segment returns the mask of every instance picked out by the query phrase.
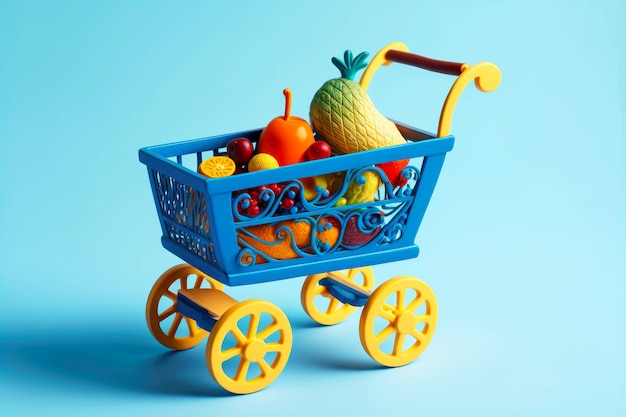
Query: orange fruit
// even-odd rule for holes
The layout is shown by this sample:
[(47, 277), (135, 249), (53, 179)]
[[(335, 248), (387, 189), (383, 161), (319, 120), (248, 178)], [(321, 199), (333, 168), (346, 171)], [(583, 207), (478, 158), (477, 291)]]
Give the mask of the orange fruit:
[[(300, 255), (293, 249), (293, 245), (305, 252), (311, 252), (311, 224), (305, 220), (288, 220), (277, 223), (246, 227), (245, 229), (248, 233), (255, 236), (255, 238), (243, 233), (239, 233), (239, 238), (247, 243), (259, 251), (272, 258), (282, 260), (298, 258)], [(328, 243), (332, 248), (337, 242), (340, 230), (339, 223), (331, 219), (325, 219), (318, 222), (321, 224), (327, 220), (333, 226), (327, 230), (315, 233), (315, 240), (319, 240), (321, 244)], [(267, 261), (261, 256), (257, 256), (257, 263), (262, 263)], [(293, 240), (288, 231), (285, 228), (289, 229), (293, 235)]]
[(276, 117), (270, 121), (261, 133), (258, 143), (258, 152), (263, 153), (267, 153), (273, 155), (281, 166), (303, 162), (307, 160), (307, 151), (310, 146), (315, 143), (315, 138), (311, 126), (305, 119), (291, 115), (291, 90), (287, 88), (282, 91), (285, 96), (285, 110), (284, 115)]
[(234, 161), (230, 158), (226, 156), (214, 156), (205, 160), (199, 165), (198, 170), (199, 173), (210, 178), (217, 178), (222, 177), (229, 176), (235, 173), (236, 165)]

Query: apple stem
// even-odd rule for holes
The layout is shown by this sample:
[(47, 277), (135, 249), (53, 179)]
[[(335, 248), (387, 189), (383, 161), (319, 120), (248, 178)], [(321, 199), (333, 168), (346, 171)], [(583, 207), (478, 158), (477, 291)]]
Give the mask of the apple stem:
[(284, 118), (285, 120), (289, 120), (290, 116), (291, 100), (291, 91), (288, 87), (283, 90), (283, 94), (285, 95), (285, 107)]

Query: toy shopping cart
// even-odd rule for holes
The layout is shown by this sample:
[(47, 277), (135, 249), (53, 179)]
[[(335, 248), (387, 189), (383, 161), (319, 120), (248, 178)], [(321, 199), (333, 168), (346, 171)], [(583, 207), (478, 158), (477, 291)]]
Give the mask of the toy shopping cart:
[[(403, 43), (392, 43), (375, 55), (359, 82), (365, 90), (379, 66), (397, 62), (457, 77), (444, 103), (436, 135), (399, 123), (395, 123), (408, 143), (399, 145), (218, 178), (207, 178), (196, 171), (205, 159), (226, 154), (226, 143), (235, 138), (246, 137), (256, 145), (262, 130), (250, 130), (183, 142), (148, 147), (139, 150), (139, 160), (146, 165), (161, 226), (163, 247), (186, 262), (166, 271), (158, 278), (149, 295), (146, 308), (148, 327), (155, 338), (166, 347), (177, 350), (188, 349), (198, 344), (208, 335), (206, 358), (209, 371), (219, 385), (232, 393), (251, 393), (268, 386), (284, 369), (291, 352), (292, 332), (287, 316), (274, 304), (261, 300), (238, 301), (224, 292), (224, 286), (237, 286), (306, 276), (301, 293), (301, 303), (307, 314), (318, 323), (328, 325), (339, 323), (361, 306), (359, 333), (364, 350), (378, 363), (390, 367), (405, 365), (415, 360), (428, 346), (436, 327), (438, 313), (436, 297), (430, 287), (417, 278), (406, 276), (391, 278), (375, 288), (371, 265), (415, 258), (418, 254), (415, 237), (434, 189), (447, 152), (453, 148), (454, 138), (449, 132), (454, 107), (463, 90), (471, 80), (482, 92), (496, 89), (501, 77), (499, 69), (489, 62), (470, 65), (430, 59), (410, 53)], [(372, 177), (380, 181), (372, 199), (345, 201), (346, 191), (354, 186), (365, 186)], [(402, 185), (392, 184), (380, 166), (407, 158), (412, 162), (402, 169)], [(252, 200), (259, 201), (258, 210), (251, 214), (248, 209)], [(291, 204), (284, 205), (285, 198), (292, 198)], [(320, 185), (318, 179), (333, 183)]]

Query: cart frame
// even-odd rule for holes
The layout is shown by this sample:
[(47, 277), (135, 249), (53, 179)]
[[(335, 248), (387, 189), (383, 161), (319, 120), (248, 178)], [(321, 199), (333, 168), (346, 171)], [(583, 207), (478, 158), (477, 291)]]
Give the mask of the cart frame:
[[(205, 157), (226, 154), (226, 145), (232, 138), (245, 137), (257, 144), (262, 128), (175, 143), (146, 147), (139, 150), (139, 158), (147, 167), (155, 205), (162, 229), (161, 245), (187, 263), (173, 267), (163, 273), (152, 287), (146, 306), (146, 317), (150, 331), (159, 342), (172, 349), (181, 350), (196, 346), (209, 333), (206, 358), (209, 371), (220, 386), (234, 393), (251, 393), (267, 387), (282, 371), (291, 353), (292, 333), (288, 319), (278, 307), (264, 300), (237, 301), (223, 292), (224, 285), (235, 286), (306, 276), (301, 293), (301, 303), (308, 315), (319, 324), (332, 325), (344, 320), (359, 307), (363, 307), (359, 324), (360, 340), (367, 354), (382, 365), (392, 367), (405, 365), (416, 359), (428, 346), (435, 330), (438, 316), (437, 301), (431, 288), (421, 280), (410, 276), (394, 277), (375, 288), (371, 265), (415, 258), (419, 252), (415, 238), (438, 179), (447, 153), (453, 148), (455, 139), (449, 132), (456, 101), (471, 80), (481, 92), (493, 91), (500, 84), (500, 70), (490, 62), (471, 65), (435, 60), (410, 53), (403, 43), (391, 43), (375, 55), (360, 80), (361, 87), (366, 90), (375, 71), (381, 66), (397, 62), (457, 77), (443, 105), (436, 135), (395, 121), (407, 143), (399, 145), (216, 179), (203, 177), (195, 171)], [(241, 215), (238, 211), (242, 191), (272, 183), (288, 183), (303, 192), (302, 178), (343, 172), (344, 192), (349, 181), (356, 181), (369, 169), (381, 177), (383, 185), (374, 201), (338, 206), (332, 198), (325, 200), (319, 195), (310, 202), (303, 202), (305, 210), (286, 213), (266, 210), (258, 216)], [(239, 235), (256, 226), (308, 218), (311, 227), (329, 227), (328, 223), (318, 224), (329, 216), (344, 220), (337, 244), (321, 249), (313, 245), (289, 259), (274, 259), (256, 250)], [(376, 234), (372, 240), (356, 245), (345, 244), (341, 238), (350, 216), (364, 216), (378, 210), (383, 221), (375, 225)], [(394, 187), (376, 165), (410, 158), (413, 164), (401, 171), (408, 183)], [(226, 363), (232, 359), (238, 360), (236, 370), (228, 374)], [(320, 298), (327, 299), (327, 307), (322, 308), (316, 303)], [(253, 363), (260, 372), (251, 376), (249, 371)], [(376, 324), (380, 319), (389, 323), (381, 330)], [(178, 335), (184, 321), (188, 334)], [(270, 316), (269, 324), (261, 325), (262, 318)], [(242, 321), (248, 323), (245, 332), (240, 326)], [(391, 341), (391, 350), (381, 347)], [(226, 347), (229, 337), (235, 344)], [(170, 305), (162, 309), (164, 300)]]

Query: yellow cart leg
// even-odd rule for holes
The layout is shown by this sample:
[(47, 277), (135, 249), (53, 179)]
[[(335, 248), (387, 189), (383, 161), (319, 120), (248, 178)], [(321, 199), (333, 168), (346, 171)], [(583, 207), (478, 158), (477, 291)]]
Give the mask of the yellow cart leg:
[(405, 365), (413, 361), (426, 349), (432, 338), (436, 326), (438, 313), (437, 302), (434, 294), (430, 287), (422, 281), (416, 278), (408, 276), (402, 276), (391, 279), (380, 286), (373, 292), (365, 305), (361, 315), (359, 330), (361, 342), (366, 352), (376, 361), (385, 366), (394, 367)]
[(208, 334), (205, 330), (198, 328), (195, 321), (179, 313), (177, 307), (177, 294), (178, 290), (206, 288), (223, 289), (222, 284), (188, 264), (182, 264), (171, 268), (162, 274), (153, 286), (146, 304), (146, 317), (149, 330), (158, 342), (171, 349), (180, 350), (188, 349), (200, 343)]

